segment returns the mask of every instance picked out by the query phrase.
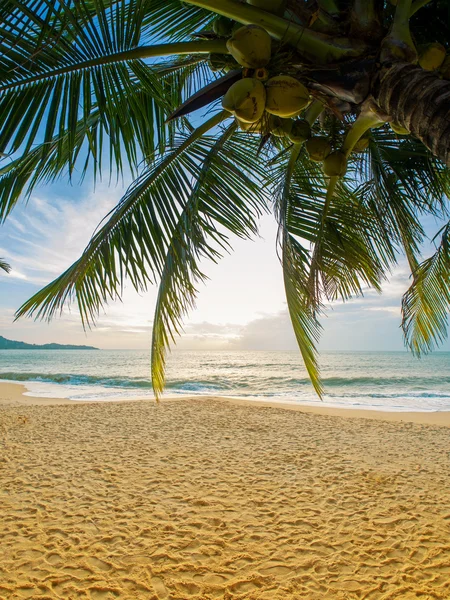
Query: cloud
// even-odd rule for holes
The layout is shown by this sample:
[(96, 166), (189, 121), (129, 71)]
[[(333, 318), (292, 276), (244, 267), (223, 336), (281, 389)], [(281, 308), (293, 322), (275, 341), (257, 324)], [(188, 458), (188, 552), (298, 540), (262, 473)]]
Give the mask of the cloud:
[(18, 207), (13, 217), (7, 221), (2, 236), (4, 245), (8, 247), (4, 252), (14, 267), (18, 266), (31, 282), (41, 284), (52, 279), (78, 258), (89, 240), (96, 226), (107, 213), (118, 201), (122, 193), (120, 189), (101, 188), (94, 193), (87, 194), (77, 202), (65, 199), (63, 194), (51, 201), (43, 200), (39, 195), (33, 195), (26, 207)]

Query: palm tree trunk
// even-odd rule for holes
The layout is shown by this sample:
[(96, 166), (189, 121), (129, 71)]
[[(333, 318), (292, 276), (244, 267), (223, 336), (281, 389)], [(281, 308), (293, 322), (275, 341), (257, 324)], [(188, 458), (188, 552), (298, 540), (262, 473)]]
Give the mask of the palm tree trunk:
[(383, 69), (376, 82), (373, 92), (374, 97), (380, 108), (390, 116), (393, 121), (408, 129), (412, 135), (421, 140), (432, 153), (450, 167), (450, 81), (442, 79), (436, 74), (409, 63), (395, 63), (389, 67)]

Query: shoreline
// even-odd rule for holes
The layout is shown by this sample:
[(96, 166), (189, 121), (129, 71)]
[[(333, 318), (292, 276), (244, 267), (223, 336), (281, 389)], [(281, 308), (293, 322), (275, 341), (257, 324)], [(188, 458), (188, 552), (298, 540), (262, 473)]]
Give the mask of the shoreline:
[[(387, 411), (367, 409), (341, 408), (323, 406), (312, 406), (304, 404), (295, 404), (257, 400), (251, 400), (210, 395), (206, 396), (182, 396), (162, 398), (161, 403), (188, 401), (208, 401), (212, 400), (240, 406), (255, 407), (262, 407), (268, 409), (281, 409), (304, 413), (333, 417), (382, 421), (401, 423), (412, 423), (437, 426), (450, 427), (450, 411), (418, 412)], [(109, 401), (99, 401), (91, 400), (87, 401), (73, 400), (65, 398), (49, 398), (25, 395), (28, 390), (25, 384), (0, 382), (0, 406), (45, 406), (103, 404), (120, 404), (140, 402), (155, 402), (152, 400), (139, 398)]]

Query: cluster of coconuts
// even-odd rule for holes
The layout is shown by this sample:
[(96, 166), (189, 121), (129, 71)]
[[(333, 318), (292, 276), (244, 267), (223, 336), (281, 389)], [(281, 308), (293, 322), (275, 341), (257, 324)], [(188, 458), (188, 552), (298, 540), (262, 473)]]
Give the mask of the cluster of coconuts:
[[(244, 67), (243, 78), (232, 85), (226, 93), (222, 101), (223, 108), (233, 114), (243, 130), (254, 132), (269, 129), (272, 135), (287, 138), (294, 143), (304, 143), (311, 160), (323, 163), (324, 175), (342, 177), (347, 171), (347, 155), (341, 150), (333, 151), (330, 141), (325, 136), (312, 136), (310, 123), (299, 116), (309, 104), (311, 99), (308, 89), (298, 80), (288, 75), (278, 75), (270, 77), (266, 68), (271, 58), (271, 37), (264, 29), (254, 24), (237, 28), (227, 42), (227, 47), (231, 55), (238, 64)], [(363, 140), (361, 150), (365, 149)]]
[(258, 124), (267, 112), (270, 130), (276, 135), (287, 135), (302, 142), (310, 136), (309, 125), (303, 120), (293, 121), (308, 105), (311, 98), (308, 90), (300, 81), (288, 75), (278, 75), (270, 77), (266, 68), (271, 58), (272, 41), (270, 36), (263, 28), (256, 25), (247, 25), (237, 29), (227, 41), (227, 47), (231, 55), (238, 64), (244, 67), (243, 78), (232, 85), (228, 90), (223, 98), (223, 108), (234, 115), (243, 129), (254, 131), (258, 130)]
[[(228, 90), (222, 100), (223, 108), (233, 114), (243, 130), (252, 132), (269, 131), (275, 136), (288, 138), (292, 143), (304, 143), (310, 160), (322, 163), (324, 174), (330, 177), (342, 177), (347, 171), (347, 154), (342, 150), (333, 150), (329, 138), (319, 135), (312, 135), (310, 123), (300, 116), (311, 100), (308, 89), (299, 81), (293, 77), (281, 74), (270, 77), (267, 67), (271, 59), (272, 51), (272, 41), (270, 35), (262, 27), (255, 25), (241, 26), (220, 16), (214, 23), (214, 30), (217, 35), (227, 38), (227, 47), (231, 56), (211, 55), (210, 60), (215, 68), (227, 70), (231, 60), (243, 67), (243, 78), (233, 84)], [(286, 0), (246, 0), (251, 4), (279, 14), (285, 9)], [(352, 151), (361, 152), (367, 148), (369, 141), (368, 137), (362, 137)]]
[[(305, 143), (305, 148), (311, 160), (315, 162), (321, 162), (323, 170), (325, 175), (331, 177), (342, 177), (346, 174), (347, 168), (348, 156), (346, 152), (342, 149), (333, 150), (331, 142), (327, 137), (321, 135), (317, 135), (308, 139)], [(352, 149), (352, 153), (361, 153), (369, 146), (369, 135), (365, 134), (358, 140)]]
[(324, 136), (318, 135), (306, 140), (305, 147), (310, 159), (315, 162), (321, 162), (323, 170), (325, 175), (331, 177), (340, 177), (344, 176), (347, 170), (347, 155), (341, 150), (332, 151), (332, 146), (328, 138)]

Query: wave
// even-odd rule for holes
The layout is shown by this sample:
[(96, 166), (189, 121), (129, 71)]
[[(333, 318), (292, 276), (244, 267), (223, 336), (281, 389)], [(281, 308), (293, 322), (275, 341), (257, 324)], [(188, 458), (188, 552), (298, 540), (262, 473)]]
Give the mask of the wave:
[[(450, 389), (446, 389), (446, 385), (450, 383), (450, 376), (423, 377), (403, 376), (382, 378), (366, 376), (362, 377), (324, 377), (323, 381), (328, 397), (342, 397), (399, 398), (404, 396), (423, 398), (450, 398)], [(259, 396), (294, 394), (311, 386), (309, 378), (271, 377), (240, 377), (226, 378), (219, 376), (212, 376), (206, 379), (168, 379), (166, 390), (178, 393), (222, 393)], [(45, 374), (33, 372), (11, 372), (0, 373), (0, 380), (26, 382), (39, 382), (73, 386), (98, 386), (110, 388), (153, 389), (150, 378), (134, 377), (109, 377), (68, 373)], [(381, 390), (383, 386), (389, 386), (391, 390)], [(391, 389), (393, 385), (398, 389)]]
[(0, 380), (15, 381), (25, 382), (30, 381), (48, 383), (53, 383), (63, 385), (95, 385), (107, 387), (145, 388), (152, 388), (151, 381), (143, 378), (126, 378), (128, 377), (112, 378), (73, 374), (66, 374), (62, 373), (54, 374), (44, 374), (28, 372), (8, 372), (0, 373)]
[[(358, 377), (322, 377), (322, 381), (325, 387), (335, 387), (376, 386), (378, 387), (396, 384), (397, 385), (422, 386), (440, 384), (450, 384), (450, 376), (432, 376), (428, 377), (408, 375), (406, 376), (384, 377), (372, 377), (368, 376)], [(270, 377), (263, 380), (272, 383), (278, 381), (293, 385), (299, 385), (310, 384), (309, 378), (294, 378)]]

